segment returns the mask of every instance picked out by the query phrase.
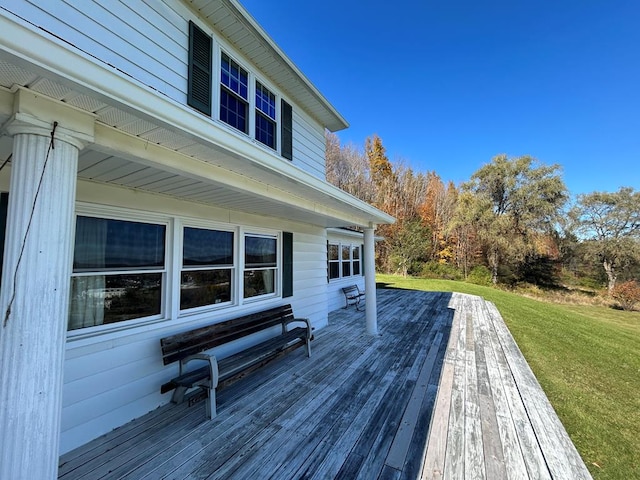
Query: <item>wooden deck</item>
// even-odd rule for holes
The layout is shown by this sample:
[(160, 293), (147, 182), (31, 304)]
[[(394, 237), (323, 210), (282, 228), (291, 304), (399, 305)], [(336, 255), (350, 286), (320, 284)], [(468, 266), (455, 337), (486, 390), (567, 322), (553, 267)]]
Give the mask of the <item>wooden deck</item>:
[(316, 333), (310, 360), (300, 349), (219, 393), (217, 418), (207, 422), (203, 403), (164, 406), (60, 458), (59, 478), (197, 479), (433, 479), (587, 479), (591, 477), (514, 342), (495, 307), (469, 295), (379, 289), (378, 302), (380, 337), (364, 334), (364, 314), (351, 308), (330, 314), (330, 326)]

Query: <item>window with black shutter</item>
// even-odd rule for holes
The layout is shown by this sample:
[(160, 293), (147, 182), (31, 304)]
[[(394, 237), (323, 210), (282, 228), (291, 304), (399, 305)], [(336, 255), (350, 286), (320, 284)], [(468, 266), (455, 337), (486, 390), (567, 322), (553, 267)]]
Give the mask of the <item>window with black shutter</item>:
[(189, 48), (188, 89), (188, 104), (210, 117), (212, 109), (212, 62), (211, 58), (212, 46), (212, 38), (191, 21), (189, 23)]
[(281, 151), (281, 156), (289, 160), (293, 160), (292, 125), (292, 106), (283, 100), (281, 100)]

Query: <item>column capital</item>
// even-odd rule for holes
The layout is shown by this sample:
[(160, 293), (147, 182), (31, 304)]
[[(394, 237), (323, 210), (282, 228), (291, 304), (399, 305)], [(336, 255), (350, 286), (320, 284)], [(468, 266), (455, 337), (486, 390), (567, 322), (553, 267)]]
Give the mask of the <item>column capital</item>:
[(54, 124), (48, 124), (36, 118), (23, 114), (15, 114), (2, 128), (8, 135), (13, 136), (21, 134), (29, 134), (47, 137), (51, 137), (52, 132), (54, 132), (53, 140), (60, 140), (75, 146), (78, 150), (82, 150), (89, 142), (74, 135), (74, 132), (57, 124), (54, 131)]
[(48, 98), (23, 88), (18, 88), (14, 95), (14, 102), (13, 115), (2, 126), (1, 130), (12, 136), (20, 134), (29, 134), (50, 137), (54, 131), (54, 140), (59, 140), (70, 144), (81, 150), (88, 144), (94, 142), (94, 130), (95, 116), (71, 106)]

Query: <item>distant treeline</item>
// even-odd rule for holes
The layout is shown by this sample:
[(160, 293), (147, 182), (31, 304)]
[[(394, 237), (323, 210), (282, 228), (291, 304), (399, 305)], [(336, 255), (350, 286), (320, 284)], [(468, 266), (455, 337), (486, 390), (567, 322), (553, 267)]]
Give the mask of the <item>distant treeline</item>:
[(394, 216), (397, 223), (379, 226), (377, 233), (385, 239), (376, 245), (376, 264), (380, 272), (467, 280), (479, 283), (509, 284), (527, 283), (542, 287), (581, 286), (596, 289), (606, 287), (611, 294), (617, 283), (640, 280), (640, 192), (624, 187), (616, 192), (596, 192), (571, 197), (562, 179), (559, 165), (548, 166), (529, 156), (511, 158), (499, 154), (474, 173), (468, 181), (459, 185), (443, 181), (435, 171), (417, 172), (403, 164), (390, 162), (381, 139), (375, 135), (366, 139), (363, 149), (353, 145), (341, 145), (337, 135), (326, 133), (327, 180), (347, 192)]

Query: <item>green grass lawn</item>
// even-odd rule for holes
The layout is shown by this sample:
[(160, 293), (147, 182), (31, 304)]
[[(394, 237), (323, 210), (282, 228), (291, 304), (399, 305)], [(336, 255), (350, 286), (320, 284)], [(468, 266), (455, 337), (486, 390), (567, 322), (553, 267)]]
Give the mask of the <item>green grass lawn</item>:
[(561, 305), (528, 298), (493, 288), (453, 281), (409, 278), (387, 275), (378, 275), (377, 280), (391, 287), (435, 291), (454, 291), (482, 296), (497, 306), (520, 348), (589, 469), (595, 479), (640, 479), (640, 313), (620, 311), (605, 307), (591, 306)]

